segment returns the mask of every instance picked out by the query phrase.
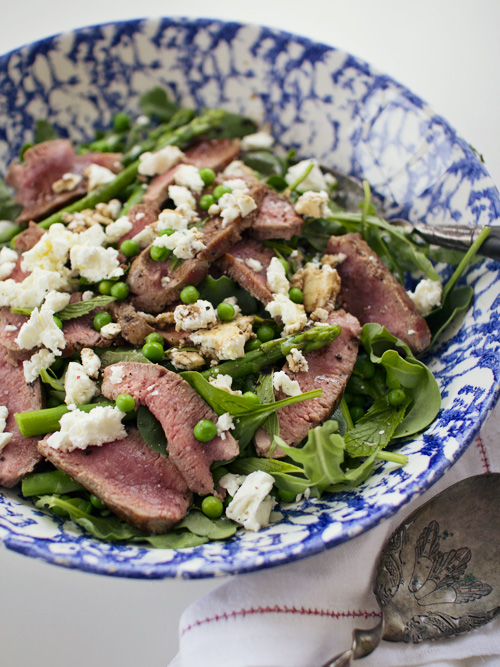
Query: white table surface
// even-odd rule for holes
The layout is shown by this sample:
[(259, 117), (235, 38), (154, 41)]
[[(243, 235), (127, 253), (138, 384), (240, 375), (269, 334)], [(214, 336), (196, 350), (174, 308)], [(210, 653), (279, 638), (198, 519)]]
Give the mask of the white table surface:
[[(120, 19), (167, 15), (198, 17), (212, 17), (265, 24), (301, 34), (341, 48), (366, 60), (418, 94), (451, 123), (459, 133), (481, 153), (495, 182), (500, 185), (499, 77), (500, 47), (497, 30), (500, 23), (500, 4), (494, 0), (421, 0), (417, 3), (397, 0), (252, 0), (244, 5), (233, 0), (192, 0), (184, 4), (153, 0), (143, 0), (139, 3), (126, 0), (71, 2), (60, 0), (18, 0), (3, 11), (0, 23), (0, 53), (46, 36), (76, 27)], [(217, 586), (221, 580), (178, 581), (174, 580), (152, 581), (133, 580), (91, 575), (46, 564), (0, 548), (0, 665), (7, 667), (61, 667), (167, 665), (177, 651), (177, 633), (180, 614), (190, 602)]]

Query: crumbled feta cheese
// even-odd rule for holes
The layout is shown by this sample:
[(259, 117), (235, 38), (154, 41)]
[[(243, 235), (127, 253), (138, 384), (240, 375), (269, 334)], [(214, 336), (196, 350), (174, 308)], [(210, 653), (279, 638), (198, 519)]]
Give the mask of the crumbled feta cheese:
[(238, 390), (233, 390), (231, 389), (233, 377), (227, 374), (220, 374), (215, 377), (210, 377), (208, 382), (217, 388), (228, 392), (234, 395), (242, 395), (242, 392)]
[(64, 332), (57, 325), (53, 318), (53, 314), (69, 303), (70, 295), (68, 294), (53, 292), (49, 292), (43, 304), (40, 309), (34, 308), (28, 321), (23, 324), (15, 341), (21, 349), (32, 349), (36, 347), (43, 346), (50, 349), (54, 354), (59, 355), (65, 346)]
[(153, 243), (157, 235), (154, 223), (153, 225), (148, 225), (142, 230), (132, 237), (132, 240), (138, 244), (141, 249), (143, 249), (147, 247)]
[(190, 190), (186, 187), (181, 185), (170, 185), (168, 191), (169, 197), (173, 202), (176, 207), (186, 206), (191, 209), (195, 209), (196, 205), (196, 201), (193, 195)]
[(108, 379), (111, 384), (119, 384), (123, 381), (124, 375), (125, 370), (123, 366), (119, 364), (115, 364), (110, 367), (110, 372), (108, 376)]
[(111, 340), (118, 336), (121, 332), (121, 327), (119, 323), (114, 322), (110, 322), (102, 327), (100, 330), (100, 334), (103, 338), (107, 340)]
[(0, 280), (4, 280), (8, 278), (11, 274), (15, 267), (18, 259), (18, 253), (14, 250), (6, 246), (3, 246), (0, 251)]
[(286, 357), (287, 362), (291, 371), (294, 372), (307, 372), (309, 367), (308, 362), (300, 349), (296, 348), (292, 348), (290, 352)]
[(109, 279), (116, 278), (123, 275), (123, 270), (120, 266), (118, 250), (112, 247), (104, 248), (100, 246), (82, 245), (76, 245), (71, 248), (70, 255), (71, 266), (74, 272), (78, 272), (80, 276), (92, 283), (98, 282), (104, 279)]
[(193, 370), (201, 367), (205, 365), (205, 360), (199, 353), (194, 350), (190, 350), (174, 348), (171, 348), (166, 352), (172, 364), (176, 370)]
[(234, 420), (231, 414), (228, 412), (219, 416), (216, 426), (217, 426), (217, 435), (221, 436), (222, 439), (225, 439), (225, 433), (230, 430), (235, 428)]
[(97, 378), (99, 370), (101, 366), (101, 361), (99, 356), (90, 348), (83, 348), (81, 351), (81, 355), (82, 365), (86, 374), (90, 377)]
[(282, 391), (285, 395), (290, 396), (296, 396), (301, 394), (302, 392), (299, 384), (296, 380), (292, 380), (284, 371), (278, 371), (273, 374), (273, 386), (276, 391)]
[(203, 190), (205, 186), (204, 182), (199, 174), (199, 169), (193, 165), (181, 164), (176, 170), (174, 174), (174, 180), (176, 185), (183, 186), (198, 194)]
[(238, 475), (231, 473), (226, 473), (219, 481), (219, 486), (225, 489), (230, 497), (234, 497), (234, 496), (239, 488), (243, 483), (247, 477), (244, 475)]
[[(112, 220), (116, 220), (121, 212), (122, 204), (119, 199), (114, 198), (106, 202), (97, 203), (95, 208), (97, 212), (105, 218)], [(141, 214), (138, 214), (136, 217), (137, 220)]]
[(274, 143), (274, 139), (270, 133), (266, 131), (262, 130), (255, 133), (246, 136), (242, 138), (241, 143), (241, 150), (245, 151), (258, 150), (263, 150), (270, 149)]
[(224, 170), (222, 175), (226, 178), (238, 178), (253, 177), (255, 176), (254, 171), (240, 160), (233, 160)]
[(132, 229), (133, 225), (127, 216), (122, 216), (107, 226), (105, 232), (105, 239), (107, 243), (113, 243), (117, 242), (120, 238), (126, 234)]
[(98, 406), (88, 413), (78, 410), (74, 410), (64, 414), (60, 421), (60, 430), (52, 434), (46, 441), (50, 447), (64, 451), (71, 451), (75, 449), (85, 449), (89, 446), (100, 446), (105, 443), (126, 437), (126, 431), (121, 421), (126, 414), (115, 407), (109, 406)]
[(221, 207), (217, 204), (213, 203), (209, 208), (207, 212), (209, 214), (208, 215), (212, 217), (217, 216), (221, 213)]
[(301, 195), (294, 206), (296, 212), (303, 216), (306, 216), (316, 218), (326, 218), (331, 215), (331, 211), (328, 205), (329, 199), (327, 192), (323, 190), (317, 192), (310, 190)]
[(277, 257), (273, 257), (267, 269), (266, 274), (267, 281), (269, 288), (273, 294), (277, 294), (288, 295), (290, 285), (286, 275), (285, 269), (283, 265)]
[(441, 304), (442, 288), (442, 284), (440, 280), (436, 281), (429, 279), (422, 279), (417, 285), (414, 292), (408, 292), (408, 295), (418, 310), (422, 315), (426, 315), (435, 307)]
[(337, 271), (328, 264), (320, 264), (313, 262), (308, 262), (305, 266), (294, 274), (292, 279), (291, 286), (300, 288), (303, 293), (303, 304), (307, 313), (311, 312), (319, 308), (323, 308), (330, 303), (334, 303), (340, 290), (341, 282)]
[(221, 323), (209, 330), (199, 330), (191, 333), (190, 337), (193, 344), (200, 346), (201, 352), (208, 357), (220, 360), (233, 360), (243, 357), (245, 353), (244, 346), (247, 341), (252, 335), (251, 317), (240, 317), (232, 321)]
[(146, 176), (154, 176), (158, 174), (162, 174), (178, 164), (184, 158), (184, 154), (177, 146), (167, 146), (155, 152), (148, 152), (142, 153), (139, 157), (140, 164), (138, 170), (139, 174)]
[(323, 190), (328, 190), (328, 182), (315, 159), (306, 159), (289, 168), (285, 176), (285, 179), (288, 185), (292, 185), (295, 181), (303, 175), (311, 163), (313, 164), (313, 168), (304, 180), (296, 188), (297, 192), (304, 192), (308, 190), (320, 191)]
[(69, 362), (64, 377), (65, 399), (66, 405), (81, 405), (90, 403), (92, 398), (98, 393), (97, 385), (86, 373), (83, 366), (76, 362)]
[(110, 169), (94, 163), (88, 166), (84, 171), (84, 175), (87, 179), (87, 190), (91, 191), (113, 180), (116, 176)]
[(282, 294), (274, 294), (274, 300), (266, 304), (266, 309), (273, 318), (280, 318), (284, 326), (283, 333), (286, 335), (301, 331), (307, 322), (307, 318), (303, 305), (294, 303), (286, 296)]
[(6, 426), (6, 422), (8, 415), (8, 408), (5, 406), (0, 406), (0, 432), (3, 432)]
[(36, 380), (40, 374), (41, 371), (49, 368), (54, 362), (56, 358), (54, 354), (45, 348), (43, 348), (35, 353), (30, 359), (23, 362), (23, 367), (25, 380), (28, 384)]
[(258, 273), (262, 271), (264, 267), (260, 261), (253, 258), (247, 258), (244, 260), (246, 265), (252, 270)]
[(0, 307), (6, 306), (20, 308), (32, 308), (40, 306), (49, 291), (69, 288), (69, 284), (66, 275), (63, 275), (56, 271), (49, 271), (37, 268), (21, 282), (17, 282), (10, 278), (4, 281), (0, 281)]
[(82, 297), (81, 298), (83, 302), (88, 301), (94, 298), (95, 296), (94, 292), (91, 290), (87, 290), (82, 293)]
[(310, 318), (313, 322), (318, 323), (323, 323), (327, 322), (329, 311), (323, 308), (316, 308), (310, 313)]
[(183, 213), (176, 209), (164, 209), (159, 215), (157, 229), (157, 231), (161, 231), (165, 229), (171, 229), (175, 231), (186, 230), (190, 221)]
[(18, 325), (10, 324), (9, 325), (5, 325), (4, 330), (6, 332), (13, 332), (18, 330)]
[(249, 193), (249, 189), (247, 184), (244, 179), (238, 178), (233, 179), (229, 179), (224, 181), (223, 185), (229, 187), (233, 191), (237, 190), (242, 192)]
[(32, 248), (23, 253), (21, 265), (22, 271), (31, 272), (37, 268), (49, 271), (53, 271), (62, 272), (63, 268), (67, 261), (69, 251), (74, 242), (75, 238), (74, 234), (70, 231), (61, 223), (56, 223), (49, 228)]
[(199, 329), (205, 329), (209, 326), (217, 323), (217, 315), (215, 309), (209, 301), (198, 299), (194, 304), (179, 304), (174, 311), (174, 319), (177, 331), (195, 331)]
[(220, 214), (223, 221), (222, 227), (227, 227), (225, 226), (239, 217), (245, 217), (258, 207), (254, 199), (248, 194), (240, 190), (235, 190), (235, 191), (221, 195), (223, 196), (218, 201), (218, 205), (220, 208)]
[(157, 238), (154, 243), (158, 246), (167, 248), (173, 251), (174, 255), (180, 259), (186, 259), (193, 258), (197, 253), (206, 248), (203, 242), (203, 233), (196, 228), (175, 231), (171, 236), (163, 235)]
[(270, 475), (262, 471), (255, 471), (248, 475), (242, 484), (235, 493), (232, 500), (226, 510), (226, 516), (234, 521), (244, 526), (247, 530), (258, 531), (264, 526), (269, 524), (270, 515), (276, 501), (269, 495), (274, 483), (274, 478)]
[(64, 192), (72, 191), (76, 189), (83, 179), (83, 177), (79, 174), (69, 172), (64, 174), (63, 174), (61, 178), (53, 182), (51, 187), (54, 193), (58, 194)]
[(1, 433), (0, 434), (0, 451), (1, 453), (5, 446), (9, 443), (12, 438), (12, 433), (8, 432), (3, 432)]

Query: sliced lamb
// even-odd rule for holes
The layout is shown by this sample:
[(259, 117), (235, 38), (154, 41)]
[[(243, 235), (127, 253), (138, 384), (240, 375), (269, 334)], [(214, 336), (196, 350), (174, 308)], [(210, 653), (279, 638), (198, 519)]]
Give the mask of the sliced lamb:
[[(282, 368), (290, 378), (298, 382), (302, 393), (319, 388), (323, 390), (323, 396), (283, 408), (277, 412), (281, 438), (289, 445), (294, 446), (300, 443), (307, 435), (310, 429), (317, 426), (331, 415), (340, 400), (357, 358), (359, 336), (362, 330), (357, 319), (344, 311), (332, 311), (326, 323), (340, 325), (342, 330), (339, 336), (330, 344), (307, 355), (308, 371), (292, 372), (287, 364)], [(256, 450), (259, 456), (267, 456), (271, 445), (271, 439), (262, 427), (255, 435)], [(284, 453), (277, 447), (273, 454), (274, 458), (284, 457)], [(277, 400), (286, 397), (278, 391)]]
[(405, 342), (416, 355), (421, 352), (430, 344), (431, 334), (426, 322), (416, 308), (403, 287), (358, 233), (349, 233), (342, 236), (331, 236), (327, 248), (327, 253), (334, 254), (343, 253), (347, 258), (336, 267), (341, 279), (341, 289), (338, 299), (339, 304), (358, 318), (362, 325), (371, 322), (375, 322), (386, 327), (388, 331)]
[(255, 238), (263, 240), (268, 239), (290, 239), (295, 235), (300, 234), (305, 220), (295, 211), (291, 202), (284, 196), (272, 190), (269, 190), (262, 202), (252, 224), (251, 233)]
[(81, 176), (87, 167), (91, 164), (97, 164), (105, 167), (116, 173), (121, 169), (121, 155), (114, 153), (88, 153), (77, 156), (70, 141), (63, 139), (57, 139), (37, 144), (25, 152), (22, 163), (11, 163), (5, 182), (16, 190), (16, 200), (24, 207), (17, 221), (21, 223), (39, 219), (86, 193), (86, 184), (84, 179), (72, 189), (56, 193), (52, 187), (55, 182), (62, 178), (64, 174), (70, 173)]
[(132, 225), (130, 231), (123, 235), (120, 239), (119, 243), (132, 238), (139, 233), (148, 225), (158, 220), (160, 210), (156, 205), (145, 203), (133, 205), (128, 211), (127, 216)]
[(28, 227), (15, 237), (14, 242), (15, 249), (21, 252), (25, 252), (31, 249), (40, 239), (46, 231), (35, 223), (31, 221)]
[(148, 323), (143, 315), (139, 312), (128, 302), (119, 301), (111, 304), (109, 308), (114, 320), (120, 325), (122, 338), (134, 346), (142, 345), (147, 335), (154, 332), (155, 328)]
[[(239, 140), (220, 139), (202, 141), (198, 143), (186, 150), (183, 163), (190, 164), (199, 168), (206, 167), (211, 168), (216, 172), (221, 170), (238, 156), (239, 152), (240, 144)], [(174, 183), (174, 178), (177, 167), (173, 167), (166, 172), (157, 176), (152, 179), (146, 192), (143, 198), (144, 202), (160, 207), (163, 205), (168, 198), (168, 187)]]
[(267, 284), (266, 271), (272, 259), (275, 255), (271, 249), (266, 247), (256, 240), (245, 238), (238, 242), (226, 253), (219, 259), (218, 264), (224, 272), (237, 282), (253, 296), (265, 304), (269, 303), (274, 298)]
[(96, 310), (89, 314), (80, 317), (65, 321), (63, 324), (63, 331), (66, 344), (62, 353), (65, 357), (70, 356), (85, 347), (93, 347), (104, 348), (110, 346), (113, 341), (105, 338), (94, 328), (93, 319)]
[(4, 431), (12, 434), (12, 438), (0, 451), (0, 486), (11, 488), (17, 484), (24, 476), (32, 471), (42, 458), (37, 449), (37, 437), (23, 437), (20, 433), (14, 417), (14, 413), (41, 409), (42, 405), (41, 386), (38, 380), (30, 384), (26, 384), (24, 376), (23, 365), (20, 360), (13, 359), (9, 352), (4, 346), (0, 344), (0, 384), (4, 389), (0, 391), (0, 405), (7, 406), (8, 414)]
[(26, 354), (21, 351), (16, 341), (20, 329), (29, 318), (25, 315), (12, 313), (9, 307), (4, 307), (0, 309), (0, 345), (6, 348), (11, 353), (15, 353), (15, 356), (26, 358)]
[(38, 450), (43, 456), (84, 486), (89, 491), (97, 496), (115, 513), (129, 523), (148, 533), (161, 534), (180, 521), (186, 514), (192, 498), (183, 478), (172, 462), (165, 456), (152, 450), (144, 441), (136, 428), (131, 428), (126, 438), (81, 450), (76, 449), (70, 452), (56, 450), (49, 446), (45, 439), (38, 443)]
[(180, 471), (190, 489), (201, 495), (214, 494), (214, 484), (210, 468), (212, 461), (228, 461), (239, 453), (238, 444), (229, 432), (224, 433), (225, 437), (217, 436), (208, 443), (201, 443), (194, 437), (193, 430), (199, 420), (206, 419), (217, 421), (217, 416), (213, 411), (189, 384), (178, 375), (156, 364), (144, 364), (132, 362), (121, 362), (107, 367), (104, 371), (101, 391), (107, 398), (114, 399), (121, 393), (127, 393), (133, 396), (138, 404), (145, 405), (160, 422), (167, 438), (167, 450), (170, 458)]

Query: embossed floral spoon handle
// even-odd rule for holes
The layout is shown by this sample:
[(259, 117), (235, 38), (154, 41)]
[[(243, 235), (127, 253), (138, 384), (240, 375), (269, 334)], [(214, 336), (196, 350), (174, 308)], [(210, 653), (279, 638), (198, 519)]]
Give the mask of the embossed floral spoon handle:
[(496, 528), (500, 514), (500, 473), (489, 473), (465, 479), (446, 489), (416, 510), (400, 524), (383, 547), (376, 566), (374, 585), (374, 592), (382, 610), (382, 618), (375, 628), (367, 630), (354, 630), (352, 647), (328, 661), (321, 667), (348, 667), (353, 661), (369, 655), (383, 639), (394, 642), (419, 642), (423, 640), (444, 638), (467, 632), (483, 625), (500, 615), (500, 570), (497, 565), (500, 551), (500, 531)]

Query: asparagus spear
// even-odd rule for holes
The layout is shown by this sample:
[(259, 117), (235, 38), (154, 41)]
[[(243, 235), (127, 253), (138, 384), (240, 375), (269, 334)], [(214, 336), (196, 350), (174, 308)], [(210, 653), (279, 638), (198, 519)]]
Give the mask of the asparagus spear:
[[(60, 426), (59, 422), (63, 415), (69, 411), (66, 405), (61, 405), (56, 407), (18, 413), (14, 415), (19, 430), (24, 437), (28, 437), (50, 433), (59, 430)], [(113, 406), (115, 402), (109, 401), (83, 405), (77, 405), (78, 409), (88, 412), (92, 409), (99, 406)]]
[(264, 367), (273, 363), (290, 353), (292, 348), (296, 348), (306, 353), (324, 346), (332, 342), (341, 333), (341, 327), (337, 325), (316, 326), (298, 334), (294, 334), (264, 343), (256, 350), (250, 351), (241, 358), (233, 361), (227, 361), (202, 372), (201, 375), (206, 379), (222, 374), (227, 374), (236, 379), (257, 372)]

